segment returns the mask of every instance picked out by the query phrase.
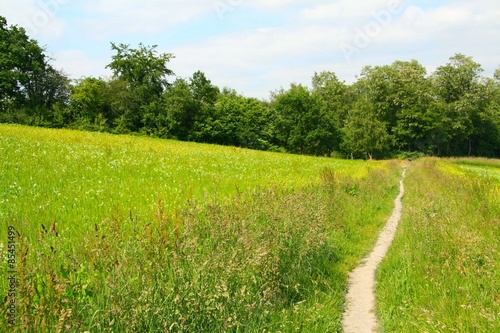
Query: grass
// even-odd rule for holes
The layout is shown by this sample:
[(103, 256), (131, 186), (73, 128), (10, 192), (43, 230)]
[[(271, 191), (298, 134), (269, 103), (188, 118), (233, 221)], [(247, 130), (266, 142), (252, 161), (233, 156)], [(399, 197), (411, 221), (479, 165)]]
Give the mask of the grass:
[[(371, 163), (258, 152), (232, 148), (92, 133), (0, 125), (0, 188), (0, 275), (9, 277), (8, 227), (16, 228), (16, 322), (10, 329), (16, 332), (339, 332), (347, 274), (368, 251), (389, 214), (396, 191), (401, 166), (393, 162)], [(0, 311), (3, 328), (7, 326), (10, 298), (6, 297)], [(6, 295), (9, 288), (7, 278), (0, 281), (0, 295)]]
[(422, 159), (413, 163), (409, 170), (406, 185), (405, 208), (401, 225), (391, 249), (379, 269), (377, 290), (378, 312), (381, 319), (383, 332), (500, 332), (500, 185), (498, 161), (481, 159), (464, 159), (452, 160)]
[(156, 208), (158, 197), (171, 209), (192, 199), (207, 200), (253, 189), (260, 185), (294, 188), (317, 181), (321, 169), (330, 167), (341, 172), (349, 170), (350, 174), (365, 175), (368, 164), (355, 162), (256, 152), (242, 149), (184, 143), (151, 139), (58, 130), (42, 130), (34, 128), (24, 128), (13, 126), (1, 126), (0, 164), (1, 168), (0, 183), (5, 190), (0, 198), (0, 218), (18, 220), (35, 216), (39, 223), (50, 223), (55, 219), (61, 228), (71, 227), (74, 221), (81, 221), (90, 225), (97, 220), (102, 220), (108, 216), (113, 208), (128, 210), (122, 213), (148, 217)]

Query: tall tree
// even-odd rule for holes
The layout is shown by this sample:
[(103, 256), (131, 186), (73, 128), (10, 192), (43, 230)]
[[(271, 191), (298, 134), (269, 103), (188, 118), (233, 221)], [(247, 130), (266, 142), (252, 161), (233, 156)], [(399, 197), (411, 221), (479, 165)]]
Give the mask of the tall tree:
[(345, 83), (340, 81), (335, 73), (327, 71), (324, 71), (319, 73), (315, 73), (312, 80), (313, 93), (318, 95), (321, 100), (324, 109), (322, 112), (327, 115), (332, 121), (334, 125), (332, 129), (335, 138), (334, 139), (333, 150), (340, 150), (340, 145), (342, 141), (342, 134), (340, 130), (344, 125), (351, 102), (349, 98), (349, 88)]
[(213, 129), (210, 120), (214, 118), (215, 106), (220, 93), (219, 88), (210, 81), (202, 71), (196, 71), (189, 80), (189, 86), (192, 96), (193, 108), (191, 116), (194, 121), (190, 133), (189, 140), (200, 142), (210, 141), (211, 133)]
[(301, 85), (292, 84), (288, 91), (282, 90), (274, 93), (273, 97), (272, 106), (276, 115), (276, 136), (279, 145), (283, 147), (289, 152), (322, 156), (331, 154), (335, 149), (337, 143), (335, 134), (337, 130), (332, 115), (328, 114), (319, 95), (311, 92), (309, 89)]
[(480, 91), (480, 73), (483, 71), (480, 65), (472, 60), (472, 58), (461, 54), (457, 54), (451, 57), (449, 63), (443, 66), (438, 67), (432, 77), (433, 89), (444, 110), (444, 129), (447, 134), (448, 138), (446, 145), (446, 155), (471, 155), (473, 146), (474, 121), (478, 116), (479, 109), (477, 103), (481, 100)]
[(237, 146), (246, 148), (263, 150), (271, 148), (270, 140), (272, 139), (272, 133), (270, 111), (263, 103), (258, 100), (241, 96), (230, 90), (224, 90), (215, 104), (214, 113), (206, 120), (206, 124), (210, 129), (206, 134), (206, 140), (211, 143)]
[(164, 126), (167, 130), (170, 137), (185, 141), (189, 139), (192, 130), (196, 119), (196, 108), (192, 91), (187, 80), (183, 78), (177, 78), (173, 83), (169, 89), (165, 91), (164, 95), (165, 115), (163, 115), (164, 119), (161, 121), (165, 122)]
[(149, 47), (142, 44), (136, 49), (130, 48), (130, 46), (125, 44), (117, 44), (111, 43), (112, 49), (116, 54), (112, 56), (112, 61), (107, 67), (112, 70), (115, 78), (125, 81), (133, 88), (134, 88), (145, 103), (161, 95), (169, 84), (168, 77), (175, 74), (167, 66), (168, 62), (175, 56), (169, 53), (158, 53), (156, 45)]
[(215, 106), (220, 94), (219, 88), (211, 83), (211, 82), (202, 71), (197, 71), (188, 79), (178, 78), (164, 94), (164, 107), (165, 113), (161, 115), (162, 121), (168, 129), (169, 136), (177, 138), (181, 140), (189, 140), (202, 142), (213, 141), (211, 118), (214, 119)]
[(494, 78), (496, 81), (500, 83), (500, 67), (496, 69), (494, 73)]
[(368, 66), (363, 69), (360, 79), (355, 83), (357, 98), (366, 99), (374, 106), (377, 118), (385, 124), (387, 133), (391, 138), (391, 148), (395, 149), (427, 151), (428, 141), (426, 137), (429, 131), (432, 131), (433, 119), (429, 112), (429, 106), (433, 98), (428, 80), (427, 81), (425, 68), (415, 60), (407, 61), (397, 61), (390, 65), (372, 67)]
[(375, 107), (366, 99), (359, 99), (349, 113), (346, 122), (344, 129), (343, 127), (345, 141), (343, 145), (345, 150), (354, 156), (372, 159), (377, 154), (383, 153), (388, 147), (389, 136), (387, 133), (385, 123), (380, 120), (376, 113)]
[(470, 108), (474, 108), (474, 112), (471, 113), (471, 123), (473, 128), (473, 132), (470, 137), (468, 143), (468, 155), (491, 157), (500, 157), (500, 82), (490, 78), (485, 78), (478, 84), (477, 89), (470, 99), (471, 104)]
[[(0, 111), (3, 119), (10, 118), (15, 121), (45, 124), (51, 121), (51, 115), (49, 111), (58, 103), (66, 103), (69, 95), (68, 88), (69, 81), (63, 73), (53, 68), (49, 63), (50, 59), (44, 54), (44, 49), (38, 45), (37, 41), (28, 37), (24, 29), (16, 26), (8, 26), (5, 18), (0, 16)], [(28, 119), (22, 120), (23, 115), (15, 114), (22, 111)]]
[(430, 84), (426, 76), (426, 69), (419, 63), (415, 60), (407, 62), (401, 61), (394, 62), (391, 66), (392, 72), (390, 96), (388, 100), (392, 107), (396, 116), (396, 123), (390, 132), (394, 135), (395, 148), (410, 151), (418, 151), (426, 153), (434, 149), (428, 139), (429, 133), (433, 131), (436, 120), (429, 110), (433, 97)]
[[(156, 118), (161, 110), (158, 106), (161, 101), (159, 100), (167, 87), (169, 86), (168, 77), (174, 74), (167, 66), (168, 62), (174, 57), (169, 53), (158, 53), (156, 45), (149, 47), (142, 44), (136, 49), (132, 48), (128, 45), (124, 44), (116, 44), (112, 43), (111, 45), (116, 54), (112, 56), (112, 62), (106, 67), (111, 69), (115, 80), (126, 82), (125, 88), (129, 90), (126, 102), (128, 112), (124, 112), (119, 119), (121, 127), (133, 131), (138, 131), (146, 126), (146, 133), (151, 125), (151, 121)], [(135, 95), (132, 99), (136, 101), (136, 105), (130, 105), (130, 94)]]
[(80, 128), (90, 130), (107, 130), (114, 120), (112, 113), (111, 103), (112, 99), (109, 93), (109, 84), (102, 79), (89, 77), (83, 79), (77, 80), (75, 85), (71, 89), (71, 99), (70, 108), (71, 114), (71, 122)]

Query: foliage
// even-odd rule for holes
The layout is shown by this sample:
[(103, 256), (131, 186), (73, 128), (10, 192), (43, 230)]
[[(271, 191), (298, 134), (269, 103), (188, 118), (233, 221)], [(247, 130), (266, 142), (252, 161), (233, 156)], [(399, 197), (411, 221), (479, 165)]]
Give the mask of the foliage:
[(60, 106), (68, 102), (68, 80), (64, 74), (51, 66), (43, 48), (38, 45), (37, 41), (29, 38), (24, 29), (16, 26), (8, 26), (5, 18), (0, 16), (0, 122), (18, 122), (39, 125), (50, 124), (53, 120), (56, 106)]
[(83, 124), (87, 124), (91, 125), (103, 120), (106, 122), (113, 120), (111, 113), (111, 106), (109, 92), (109, 86), (107, 82), (101, 79), (91, 78), (86, 78), (78, 81), (71, 88), (71, 102), (70, 106), (71, 114), (71, 119), (79, 128), (89, 130), (93, 129), (93, 127), (82, 128)]
[(334, 142), (336, 131), (335, 124), (331, 116), (324, 107), (319, 95), (312, 92), (304, 86), (292, 84), (288, 91), (281, 90), (273, 95), (272, 107), (276, 115), (276, 139), (279, 145), (284, 147), (289, 152), (322, 156), (329, 156), (335, 149)]
[(359, 101), (349, 113), (347, 117), (345, 127), (343, 128), (345, 139), (344, 143), (346, 150), (364, 158), (373, 159), (374, 153), (378, 153), (382, 152), (387, 143), (389, 137), (387, 133), (385, 124), (377, 118), (375, 111), (372, 105), (366, 101)]
[(140, 97), (142, 101), (146, 103), (160, 96), (168, 85), (167, 76), (174, 75), (173, 71), (167, 68), (167, 63), (173, 58), (173, 54), (159, 54), (156, 50), (157, 46), (147, 47), (140, 43), (138, 49), (133, 49), (128, 45), (111, 43), (112, 50), (116, 52), (112, 57), (112, 61), (107, 67), (113, 71), (115, 78), (127, 82), (136, 92)]
[(110, 43), (113, 54), (108, 68), (114, 73), (112, 79), (84, 78), (70, 82), (63, 73), (53, 68), (43, 50), (35, 40), (30, 39), (22, 28), (8, 25), (4, 18), (0, 16), (0, 122), (118, 133), (132, 133), (165, 138), (320, 156), (348, 156), (360, 158), (386, 158), (397, 155), (473, 156), (500, 157), (500, 69), (490, 78), (481, 77), (482, 67), (471, 58), (462, 54), (453, 55), (447, 64), (438, 67), (434, 73), (427, 74), (425, 67), (416, 60), (396, 61), (389, 65), (364, 67), (356, 82), (349, 85), (339, 80), (335, 73), (326, 71), (314, 73), (310, 88), (300, 84), (291, 84), (288, 89), (281, 89), (272, 93), (270, 101), (263, 101), (239, 95), (230, 88), (219, 89), (200, 69), (188, 78), (176, 77), (170, 80), (174, 73), (168, 66), (174, 54), (158, 52), (157, 47), (140, 44), (135, 48), (129, 45)]

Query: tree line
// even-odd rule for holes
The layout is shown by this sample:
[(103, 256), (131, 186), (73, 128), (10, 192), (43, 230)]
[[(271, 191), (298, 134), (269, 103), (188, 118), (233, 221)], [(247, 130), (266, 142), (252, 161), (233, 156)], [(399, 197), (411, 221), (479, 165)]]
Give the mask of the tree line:
[(87, 77), (72, 81), (62, 71), (56, 70), (38, 42), (28, 36), (23, 28), (7, 25), (6, 19), (0, 16), (0, 122), (117, 133), (137, 133), (156, 137), (310, 155), (362, 158), (410, 157), (423, 155), (500, 157), (500, 67), (492, 78), (481, 77), (482, 67), (471, 58), (462, 54), (456, 54), (431, 74), (417, 61), (399, 61), (383, 66), (365, 66), (354, 84), (346, 84), (333, 73), (326, 71), (313, 74), (311, 88), (297, 83), (273, 92), (269, 101), (246, 97), (229, 88), (218, 88), (199, 70), (188, 78), (176, 77), (168, 65), (175, 55), (157, 52), (157, 46), (140, 45), (135, 48), (122, 44), (111, 44), (114, 54), (107, 67), (114, 73), (110, 79)]

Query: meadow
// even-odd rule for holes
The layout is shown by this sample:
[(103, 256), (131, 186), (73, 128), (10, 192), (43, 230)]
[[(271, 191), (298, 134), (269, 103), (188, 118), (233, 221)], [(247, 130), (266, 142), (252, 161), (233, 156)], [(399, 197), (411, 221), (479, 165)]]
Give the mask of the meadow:
[(377, 300), (382, 332), (500, 332), (500, 164), (499, 160), (475, 159), (427, 159), (416, 160), (408, 170), (406, 182), (405, 211), (393, 245), (378, 271)]
[(369, 250), (391, 211), (401, 172), (400, 163), (351, 161), (252, 151), (243, 149), (127, 136), (0, 125), (0, 275), (0, 295), (8, 295), (12, 288), (8, 276), (16, 279), (15, 294), (4, 298), (0, 313), (1, 325), (15, 332), (339, 332), (347, 274)]

